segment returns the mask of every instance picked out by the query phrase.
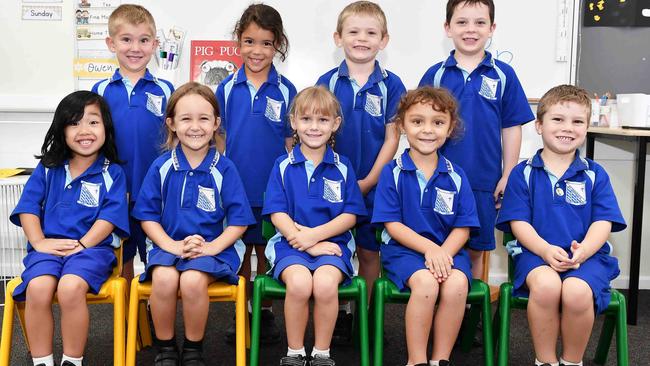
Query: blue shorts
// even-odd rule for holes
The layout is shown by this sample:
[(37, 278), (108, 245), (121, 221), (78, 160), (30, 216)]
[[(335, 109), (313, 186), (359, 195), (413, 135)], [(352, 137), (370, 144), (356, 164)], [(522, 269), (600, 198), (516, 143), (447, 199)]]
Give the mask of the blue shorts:
[(371, 224), (371, 220), (374, 204), (374, 197), (376, 190), (376, 186), (371, 189), (371, 191), (364, 197), (364, 201), (368, 215), (366, 216), (357, 216), (357, 221), (355, 227), (355, 239), (356, 245), (370, 251), (380, 252), (380, 242), (377, 241), (376, 236), (376, 230), (384, 229), (382, 225)]
[[(383, 267), (388, 278), (397, 286), (400, 291), (404, 291), (408, 289), (408, 279), (416, 272), (423, 269), (427, 269), (424, 263), (425, 259), (423, 254), (401, 245), (389, 244), (381, 245), (381, 258)], [(453, 258), (454, 265), (451, 268), (460, 270), (468, 278), (468, 291), (471, 286), (472, 277), (471, 268), (471, 263), (469, 255), (463, 248)]]
[(254, 216), (256, 223), (248, 226), (247, 230), (242, 237), (242, 241), (248, 246), (257, 245), (266, 245), (266, 241), (263, 237), (262, 232), (262, 207), (252, 207), (253, 216)]
[[(581, 264), (579, 268), (558, 273), (562, 281), (569, 277), (575, 277), (584, 280), (592, 290), (595, 310), (597, 314), (602, 313), (607, 307), (610, 301), (611, 296), (610, 287), (610, 281), (616, 278), (620, 272), (617, 258), (613, 257), (608, 254), (598, 252)], [(534, 269), (540, 266), (547, 265), (543, 259), (535, 254), (525, 250), (520, 254), (515, 256), (513, 260), (514, 264), (514, 275), (513, 296), (529, 297), (529, 291), (526, 285), (526, 279), (529, 273)]]
[(228, 248), (221, 253), (215, 256), (205, 256), (187, 260), (165, 251), (158, 246), (154, 245), (149, 252), (145, 270), (141, 275), (139, 281), (143, 282), (151, 280), (153, 268), (159, 266), (175, 267), (180, 273), (189, 270), (197, 270), (211, 275), (214, 279), (236, 285), (238, 282), (238, 277), (237, 273), (240, 265), (240, 261), (236, 253), (233, 255), (234, 248)]
[[(352, 260), (352, 256), (353, 252), (345, 245), (339, 244), (342, 251), (342, 256), (340, 257), (333, 255), (324, 255), (315, 257), (305, 252), (302, 252), (290, 246), (286, 240), (278, 234), (274, 238), (270, 240), (266, 250), (267, 258), (273, 258), (272, 268), (268, 271), (275, 279), (281, 282), (281, 274), (283, 270), (292, 265), (301, 265), (313, 272), (318, 268), (324, 265), (331, 265), (339, 269), (343, 274), (343, 279), (342, 284), (346, 285), (350, 283), (351, 279), (354, 275), (354, 270)], [(280, 238), (278, 242), (277, 238)]]
[[(130, 216), (129, 219), (129, 226), (130, 234), (123, 244), (123, 261), (127, 262), (133, 259), (138, 252), (142, 262), (146, 264), (146, 235), (142, 229), (140, 221)], [(131, 202), (129, 208), (129, 214), (133, 211), (134, 202)]]
[(472, 190), (475, 198), (480, 226), (480, 228), (476, 230), (472, 230), (468, 244), (468, 248), (479, 251), (489, 251), (494, 250), (496, 246), (495, 241), (495, 227), (497, 212), (494, 200), (493, 192)]
[(67, 274), (73, 274), (78, 276), (87, 282), (91, 293), (97, 294), (103, 284), (109, 277), (113, 269), (117, 262), (113, 249), (110, 245), (103, 245), (85, 249), (70, 256), (61, 257), (50, 254), (38, 252), (34, 250), (30, 251), (24, 259), (23, 262), (26, 268), (21, 275), (22, 282), (14, 291), (13, 296), (16, 301), (25, 301), (27, 287), (30, 281), (35, 278), (40, 276), (49, 275), (58, 279)]

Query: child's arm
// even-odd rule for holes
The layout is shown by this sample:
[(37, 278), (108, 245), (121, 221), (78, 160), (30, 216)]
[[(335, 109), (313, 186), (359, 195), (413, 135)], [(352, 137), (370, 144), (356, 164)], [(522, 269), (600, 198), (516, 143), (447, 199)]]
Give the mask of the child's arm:
[(440, 282), (444, 281), (451, 273), (453, 262), (453, 258), (445, 249), (428, 239), (420, 235), (409, 227), (400, 222), (395, 221), (384, 223), (386, 229), (390, 236), (402, 245), (425, 255), (425, 265), (436, 278)]
[(494, 193), (494, 197), (496, 208), (499, 209), (501, 205), (501, 200), (511, 171), (518, 163), (522, 137), (522, 130), (521, 125), (514, 126), (502, 129), (503, 149), (503, 172), (501, 178), (498, 182)]
[(160, 223), (153, 221), (142, 221), (141, 224), (143, 230), (149, 239), (153, 241), (156, 245), (165, 251), (180, 257), (182, 257), (184, 252), (183, 251), (184, 241), (176, 241), (171, 238), (164, 230)]
[(533, 227), (532, 225), (525, 221), (519, 221), (515, 220), (510, 222), (510, 227), (517, 241), (533, 253), (540, 257), (556, 271), (559, 272), (564, 272), (573, 267), (573, 264), (565, 250), (558, 246), (549, 243), (540, 236)]
[(470, 231), (469, 227), (454, 227), (451, 231), (441, 246), (452, 258), (456, 255), (469, 239), (469, 235)]
[(583, 241), (579, 243), (574, 240), (571, 244), (571, 250), (573, 254), (571, 260), (576, 266), (576, 268), (586, 260), (595, 254), (606, 242), (612, 228), (612, 223), (608, 221), (596, 221), (591, 224)]
[(318, 243), (340, 234), (352, 228), (356, 223), (356, 215), (348, 213), (343, 213), (326, 223), (312, 228), (306, 227), (294, 222), (297, 231), (285, 236), (290, 245), (301, 251), (306, 250)]
[(19, 215), (20, 223), (29, 242), (36, 251), (39, 252), (51, 254), (58, 256), (65, 256), (68, 251), (75, 249), (79, 245), (77, 241), (72, 239), (57, 239), (45, 238), (44, 234), (41, 228), (39, 217), (33, 214), (27, 213), (22, 213)]
[(366, 177), (358, 181), (359, 186), (363, 195), (365, 195), (376, 185), (383, 167), (393, 159), (397, 151), (399, 140), (399, 134), (395, 123), (387, 123), (385, 129), (385, 140), (370, 171)]
[(70, 255), (76, 253), (80, 251), (94, 246), (98, 244), (108, 237), (113, 231), (115, 227), (111, 222), (102, 219), (98, 219), (91, 227), (86, 234), (81, 237), (78, 241), (80, 245), (66, 253), (66, 255)]

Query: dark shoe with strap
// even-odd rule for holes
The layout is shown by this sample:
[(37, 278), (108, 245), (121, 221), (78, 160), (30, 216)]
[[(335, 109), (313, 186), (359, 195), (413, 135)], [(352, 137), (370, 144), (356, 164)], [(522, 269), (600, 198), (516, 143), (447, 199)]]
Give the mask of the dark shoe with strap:
[(318, 356), (314, 356), (311, 361), (311, 366), (334, 366), (336, 365), (335, 361), (331, 358), (330, 357)]
[(281, 358), (280, 362), (280, 366), (309, 366), (309, 358), (301, 355), (297, 355), (293, 356), (285, 356)]
[(439, 366), (454, 366), (454, 365), (451, 361), (447, 360), (439, 360)]
[(154, 366), (179, 366), (179, 354), (177, 346), (166, 346), (164, 347), (159, 347), (158, 353), (154, 359)]
[(181, 362), (181, 366), (205, 366), (206, 364), (202, 356), (202, 351), (197, 349), (189, 348), (190, 349), (184, 348), (182, 353)]

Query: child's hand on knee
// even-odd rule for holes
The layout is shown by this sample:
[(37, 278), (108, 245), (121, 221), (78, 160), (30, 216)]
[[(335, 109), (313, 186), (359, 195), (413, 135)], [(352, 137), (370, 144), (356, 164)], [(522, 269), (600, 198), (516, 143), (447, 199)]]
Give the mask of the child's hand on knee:
[(587, 254), (581, 243), (579, 243), (575, 240), (573, 240), (571, 244), (571, 248), (572, 256), (571, 260), (573, 264), (572, 268), (576, 269), (580, 267), (580, 266), (587, 258)]
[(571, 268), (575, 265), (571, 260), (566, 252), (560, 247), (555, 245), (549, 244), (545, 249), (542, 257), (547, 264), (553, 269), (557, 272), (564, 272)]
[(204, 254), (203, 251), (205, 243), (205, 239), (201, 236), (197, 234), (186, 237), (183, 241), (182, 253), (181, 257), (184, 259), (192, 259)]
[(314, 257), (324, 255), (331, 255), (342, 256), (342, 252), (340, 246), (334, 243), (328, 241), (324, 241), (318, 243), (311, 247), (306, 250), (307, 253)]
[(50, 254), (57, 256), (66, 256), (72, 250), (73, 250), (79, 246), (78, 242), (76, 240), (68, 239), (54, 239), (44, 238), (41, 240), (35, 241), (31, 244), (34, 249), (38, 252)]
[(291, 235), (287, 236), (287, 240), (292, 247), (300, 251), (304, 251), (318, 243), (319, 241), (313, 228), (306, 227), (301, 225), (297, 223), (293, 223), (298, 230), (298, 231)]
[(446, 253), (447, 252), (436, 244), (430, 246), (424, 254), (425, 258), (425, 265), (428, 269), (440, 283), (447, 279), (451, 273), (453, 263), (453, 259)]

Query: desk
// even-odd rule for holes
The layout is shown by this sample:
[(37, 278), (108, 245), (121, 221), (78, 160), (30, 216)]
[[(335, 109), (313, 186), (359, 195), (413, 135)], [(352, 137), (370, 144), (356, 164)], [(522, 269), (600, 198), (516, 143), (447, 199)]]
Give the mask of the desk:
[(588, 158), (593, 159), (594, 155), (594, 145), (596, 138), (613, 139), (631, 141), (636, 143), (635, 158), (636, 162), (635, 177), (635, 185), (633, 197), (632, 232), (631, 239), (630, 265), (628, 301), (628, 324), (633, 325), (637, 325), (637, 317), (640, 263), (642, 235), (644, 188), (647, 145), (650, 140), (650, 130), (629, 129), (596, 127), (590, 127), (587, 132), (587, 139), (586, 154)]

